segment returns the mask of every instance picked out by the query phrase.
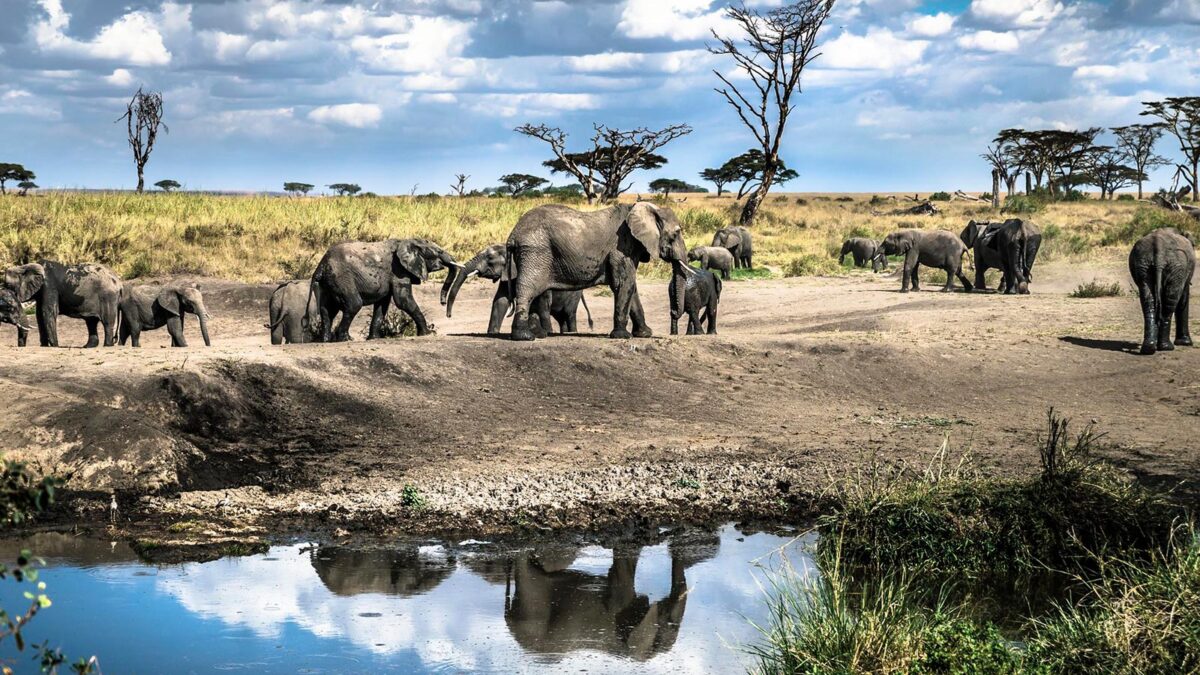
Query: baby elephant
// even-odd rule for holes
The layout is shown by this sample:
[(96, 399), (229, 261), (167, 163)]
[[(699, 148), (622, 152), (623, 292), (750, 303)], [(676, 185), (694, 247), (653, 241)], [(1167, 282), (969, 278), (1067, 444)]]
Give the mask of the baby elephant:
[(140, 347), (140, 333), (144, 330), (154, 330), (166, 325), (173, 347), (187, 347), (183, 332), (185, 311), (197, 314), (205, 346), (211, 346), (207, 324), (209, 316), (203, 302), (203, 297), (197, 285), (172, 284), (167, 286), (142, 286), (124, 289), (121, 301), (120, 344), (125, 345), (131, 338), (133, 347)]
[(722, 279), (730, 280), (730, 272), (735, 263), (733, 254), (727, 248), (712, 246), (698, 246), (691, 249), (688, 253), (688, 262), (700, 261), (702, 269), (709, 270), (720, 270)]
[(702, 322), (707, 322), (707, 334), (717, 334), (717, 313), (722, 287), (721, 278), (706, 270), (694, 270), (689, 274), (685, 274), (686, 279), (683, 296), (684, 304), (682, 309), (678, 307), (678, 284), (680, 280), (680, 274), (673, 275), (669, 288), (671, 303), (671, 321), (670, 334), (678, 335), (678, 321), (683, 314), (688, 315), (687, 335), (694, 335), (702, 332)]
[(887, 259), (878, 243), (872, 239), (860, 237), (854, 237), (845, 241), (842, 247), (838, 261), (839, 265), (844, 264), (845, 257), (849, 254), (852, 256), (855, 266), (861, 268), (866, 267), (867, 263), (871, 263), (873, 272), (877, 272), (881, 269), (887, 269)]
[(269, 323), (265, 325), (271, 331), (271, 341), (272, 345), (319, 342), (322, 334), (320, 319), (315, 302), (309, 302), (309, 282), (305, 280), (296, 280), (280, 284), (272, 294), (269, 303)]
[(1175, 345), (1189, 346), (1193, 344), (1189, 331), (1189, 314), (1190, 284), (1195, 270), (1196, 260), (1193, 242), (1176, 228), (1159, 228), (1139, 240), (1132, 249), (1129, 260), (1130, 273), (1138, 288), (1144, 320), (1144, 339), (1140, 350), (1142, 355), (1151, 355), (1159, 351), (1170, 351), (1174, 349), (1169, 335), (1173, 315), (1176, 321)]
[(968, 293), (972, 290), (972, 285), (962, 272), (962, 258), (967, 250), (966, 245), (953, 233), (943, 230), (926, 230), (906, 229), (891, 233), (885, 239), (881, 246), (885, 255), (905, 255), (901, 292), (908, 293), (910, 286), (915, 291), (920, 291), (919, 270), (920, 264), (943, 269), (947, 275), (947, 280), (942, 292), (953, 291), (955, 276), (959, 279)]
[(22, 305), (18, 300), (16, 293), (12, 290), (0, 284), (0, 323), (8, 323), (16, 326), (20, 329), (27, 331), (31, 330)]

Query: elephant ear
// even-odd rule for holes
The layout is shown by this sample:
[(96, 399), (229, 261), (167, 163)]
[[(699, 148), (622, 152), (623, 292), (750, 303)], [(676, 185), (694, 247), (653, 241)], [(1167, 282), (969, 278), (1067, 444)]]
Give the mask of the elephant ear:
[(976, 221), (971, 220), (960, 234), (960, 239), (965, 243), (968, 248), (973, 247), (978, 237), (980, 225)]
[(41, 290), (45, 282), (45, 269), (41, 264), (33, 263), (12, 268), (7, 272), (5, 281), (15, 292), (19, 302), (28, 302)]
[(395, 254), (396, 263), (412, 278), (413, 282), (419, 284), (428, 278), (428, 270), (420, 245), (413, 242), (402, 242), (397, 246)]
[(627, 220), (630, 231), (645, 250), (645, 254), (639, 262), (647, 262), (658, 252), (660, 233), (660, 223), (657, 208), (645, 201), (634, 205), (630, 211)]
[(180, 316), (181, 312), (179, 294), (178, 290), (173, 288), (164, 288), (155, 299), (155, 303), (165, 311), (176, 316)]

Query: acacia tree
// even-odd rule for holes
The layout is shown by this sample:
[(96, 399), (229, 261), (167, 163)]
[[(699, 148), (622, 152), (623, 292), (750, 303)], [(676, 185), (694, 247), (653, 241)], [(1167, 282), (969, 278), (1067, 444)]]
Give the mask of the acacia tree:
[(579, 181), (589, 205), (598, 199), (603, 202), (613, 201), (633, 186), (626, 181), (635, 170), (660, 168), (668, 161), (656, 152), (675, 139), (691, 133), (691, 127), (685, 124), (673, 125), (657, 130), (642, 128), (624, 130), (593, 124), (592, 149), (582, 152), (571, 153), (566, 150), (567, 134), (558, 128), (541, 125), (526, 124), (514, 130), (519, 133), (546, 142), (556, 157), (543, 163), (555, 173), (567, 173)]
[(1100, 200), (1114, 198), (1116, 191), (1142, 182), (1145, 176), (1134, 167), (1125, 164), (1129, 156), (1124, 151), (1108, 146), (1097, 147), (1095, 155), (1088, 170), (1079, 176), (1081, 184), (1093, 185), (1100, 189)]
[(125, 120), (127, 124), (127, 132), (128, 142), (132, 150), (138, 178), (137, 189), (139, 193), (144, 192), (144, 168), (149, 159), (154, 147), (160, 126), (164, 133), (170, 132), (168, 128), (162, 121), (163, 115), (163, 99), (160, 92), (144, 92), (140, 87), (130, 100), (125, 113), (117, 121)]
[[(762, 151), (758, 149), (752, 149), (725, 162), (719, 170), (731, 177), (731, 182), (741, 182), (736, 198), (740, 199), (750, 193), (759, 190), (765, 177), (768, 168), (766, 159)], [(773, 180), (774, 184), (782, 185), (797, 178), (799, 174), (788, 167), (782, 158), (778, 158), (776, 164)]]
[(527, 174), (508, 174), (498, 179), (501, 183), (514, 198), (547, 183), (546, 179), (540, 177)]
[(307, 195), (315, 186), (314, 185), (301, 182), (285, 182), (283, 185), (283, 190), (294, 195), (301, 194)]
[(40, 187), (30, 180), (20, 181), (17, 186), (19, 189), (18, 196), (26, 196), (29, 190), (34, 189)]
[(1178, 165), (1191, 187), (1192, 201), (1200, 201), (1200, 97), (1174, 97), (1154, 102), (1143, 102), (1144, 110), (1140, 115), (1157, 117), (1162, 120), (1163, 128), (1177, 139), (1185, 159), (1184, 163)]
[(744, 226), (752, 223), (759, 207), (769, 192), (780, 166), (780, 147), (789, 117), (795, 108), (791, 97), (799, 91), (803, 69), (820, 55), (816, 50), (817, 36), (833, 8), (835, 0), (803, 0), (762, 13), (742, 6), (726, 8), (726, 16), (742, 30), (741, 43), (712, 31), (720, 46), (708, 48), (712, 54), (732, 57), (736, 67), (747, 76), (750, 85), (735, 86), (733, 79), (718, 70), (713, 70), (724, 86), (716, 89), (735, 110), (743, 123), (754, 135), (761, 147), (765, 166), (757, 188), (742, 210), (740, 221)]
[(695, 188), (688, 183), (679, 179), (661, 178), (653, 181), (648, 185), (652, 192), (661, 193), (664, 198), (668, 198), (672, 191), (681, 192), (688, 192)]
[(1157, 124), (1139, 124), (1117, 127), (1111, 129), (1117, 140), (1116, 146), (1139, 175), (1136, 181), (1138, 188), (1138, 200), (1143, 199), (1143, 185), (1150, 170), (1156, 167), (1170, 165), (1169, 160), (1154, 153), (1154, 146), (1164, 133), (1163, 125)]
[(164, 179), (155, 183), (154, 186), (165, 192), (169, 192), (173, 190), (181, 188), (181, 183), (171, 179)]
[(328, 185), (327, 188), (336, 192), (340, 196), (352, 196), (361, 191), (361, 187), (359, 185), (350, 183), (337, 183)]
[(737, 177), (728, 172), (723, 165), (722, 167), (706, 169), (700, 172), (699, 176), (704, 180), (713, 183), (717, 189), (717, 197), (724, 195), (724, 186), (736, 180)]
[(7, 194), (5, 184), (9, 181), (21, 182), (32, 181), (36, 179), (36, 175), (31, 171), (19, 164), (11, 163), (0, 163), (0, 194)]

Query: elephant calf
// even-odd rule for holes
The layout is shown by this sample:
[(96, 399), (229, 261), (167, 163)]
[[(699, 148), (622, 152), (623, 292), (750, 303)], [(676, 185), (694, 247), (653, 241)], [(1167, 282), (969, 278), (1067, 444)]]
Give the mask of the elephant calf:
[(716, 246), (697, 246), (688, 251), (688, 262), (700, 261), (702, 270), (720, 270), (722, 279), (729, 280), (731, 271), (735, 263), (733, 255), (728, 249)]
[(269, 323), (264, 325), (271, 331), (271, 341), (273, 345), (320, 342), (322, 332), (319, 313), (315, 303), (309, 302), (309, 281), (296, 280), (280, 284), (272, 294), (268, 305)]
[(684, 313), (688, 316), (687, 334), (692, 335), (702, 333), (702, 323), (707, 323), (707, 334), (717, 334), (717, 314), (722, 288), (722, 281), (718, 276), (706, 270), (696, 270), (683, 275), (684, 290), (683, 295), (683, 308), (678, 307), (678, 284), (682, 281), (679, 274), (673, 275), (669, 287), (671, 302), (671, 321), (670, 334), (678, 335), (678, 321)]
[(173, 284), (166, 286), (142, 286), (126, 289), (121, 301), (120, 343), (123, 347), (130, 340), (134, 348), (140, 347), (140, 335), (143, 330), (153, 330), (166, 326), (171, 339), (172, 347), (187, 347), (184, 331), (184, 315), (189, 311), (198, 317), (203, 340), (206, 346), (211, 346), (207, 323), (209, 317), (198, 285)]
[(1151, 355), (1159, 351), (1171, 351), (1174, 347), (1169, 337), (1172, 317), (1176, 320), (1175, 345), (1189, 346), (1193, 344), (1189, 330), (1190, 284), (1195, 271), (1196, 261), (1194, 245), (1188, 236), (1174, 228), (1160, 228), (1148, 234), (1135, 244), (1129, 258), (1130, 273), (1137, 286), (1144, 319), (1144, 336), (1140, 354)]
[(908, 293), (910, 288), (915, 291), (920, 291), (919, 270), (920, 264), (942, 269), (947, 273), (947, 280), (942, 292), (953, 291), (955, 276), (961, 281), (966, 291), (972, 291), (972, 286), (961, 270), (963, 256), (967, 250), (965, 244), (953, 233), (943, 230), (928, 231), (924, 230), (908, 229), (890, 233), (881, 245), (884, 255), (904, 255), (902, 286), (901, 292)]
[(29, 331), (30, 327), (25, 316), (23, 305), (18, 300), (16, 293), (7, 287), (0, 286), (0, 323), (8, 323), (17, 326), (19, 330)]
[(846, 255), (851, 255), (855, 266), (861, 268), (866, 267), (867, 263), (871, 263), (873, 272), (877, 272), (881, 269), (887, 269), (887, 259), (879, 245), (875, 240), (861, 237), (854, 237), (845, 241), (842, 247), (838, 261), (839, 265), (843, 265)]

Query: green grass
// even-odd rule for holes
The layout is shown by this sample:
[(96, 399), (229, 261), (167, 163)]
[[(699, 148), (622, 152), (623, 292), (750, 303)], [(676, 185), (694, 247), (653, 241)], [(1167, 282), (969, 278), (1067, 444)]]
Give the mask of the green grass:
[(1130, 245), (1154, 230), (1164, 227), (1172, 227), (1191, 234), (1195, 238), (1200, 238), (1200, 222), (1184, 214), (1164, 209), (1143, 206), (1138, 209), (1129, 220), (1119, 227), (1106, 233), (1100, 243), (1105, 246)]
[(1069, 297), (1085, 299), (1094, 298), (1119, 297), (1123, 295), (1123, 290), (1120, 282), (1102, 282), (1096, 279), (1079, 285), (1069, 295)]
[(415, 511), (419, 511), (425, 509), (428, 505), (427, 499), (415, 485), (407, 484), (403, 486), (401, 494), (401, 504), (404, 508)]
[(1040, 212), (1045, 209), (1045, 203), (1038, 198), (1021, 195), (1017, 195), (1006, 199), (1001, 210), (1002, 213), (1007, 214), (1026, 215)]

